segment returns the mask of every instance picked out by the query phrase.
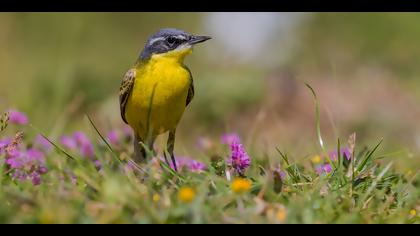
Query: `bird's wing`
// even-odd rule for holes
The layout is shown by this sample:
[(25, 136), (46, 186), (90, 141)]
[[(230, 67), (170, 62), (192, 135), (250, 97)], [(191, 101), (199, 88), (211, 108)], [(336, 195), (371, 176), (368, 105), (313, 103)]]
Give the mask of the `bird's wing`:
[(185, 67), (188, 71), (190, 75), (190, 86), (189, 88), (187, 97), (186, 101), (186, 105), (187, 107), (192, 100), (194, 96), (195, 90), (194, 92), (194, 87), (193, 78), (192, 74), (188, 67), (185, 66)]
[(134, 69), (130, 69), (124, 76), (124, 77), (121, 84), (119, 94), (120, 108), (121, 116), (123, 120), (127, 125), (128, 123), (125, 117), (125, 110), (128, 99), (131, 93), (134, 86), (134, 83), (136, 74), (136, 70)]

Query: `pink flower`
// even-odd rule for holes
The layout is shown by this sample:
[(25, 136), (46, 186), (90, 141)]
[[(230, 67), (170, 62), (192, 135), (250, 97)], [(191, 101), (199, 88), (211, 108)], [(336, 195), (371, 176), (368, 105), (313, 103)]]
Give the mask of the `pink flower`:
[(243, 175), (246, 170), (250, 165), (250, 159), (246, 151), (241, 143), (235, 141), (230, 144), (231, 152), (230, 160), (228, 162), (232, 167), (239, 175)]
[(97, 170), (98, 170), (102, 169), (102, 165), (100, 161), (99, 160), (95, 160), (94, 163), (95, 166)]
[(277, 168), (273, 171), (279, 173), (281, 180), (283, 180), (284, 181), (286, 177), (286, 173), (283, 171), (282, 171), (278, 168)]
[(18, 145), (12, 146), (13, 145), (8, 145), (6, 153), (7, 158), (8, 157), (14, 157), (19, 156), (21, 152), (20, 151)]
[(81, 155), (85, 157), (89, 157), (90, 158), (94, 156), (94, 148), (91, 142), (87, 136), (84, 133), (80, 132), (75, 132), (73, 136), (74, 139), (77, 143), (80, 149)]
[(93, 145), (89, 139), (84, 133), (80, 132), (75, 132), (71, 137), (67, 136), (65, 136), (61, 137), (60, 141), (62, 145), (71, 150), (78, 150), (83, 157), (91, 158), (94, 157), (94, 149)]
[(26, 125), (29, 121), (26, 115), (26, 114), (23, 113), (16, 110), (9, 110), (9, 122), (13, 124), (22, 125)]
[(129, 138), (129, 139), (133, 138), (133, 132), (130, 126), (126, 125), (124, 125), (123, 130), (123, 131), (125, 138)]
[(33, 172), (29, 175), (29, 179), (31, 180), (33, 185), (40, 185), (41, 183), (41, 177), (40, 173), (39, 173), (35, 171)]
[(91, 158), (92, 157), (94, 156), (94, 148), (92, 144), (90, 143), (86, 143), (82, 145), (81, 144), (80, 151), (82, 156)]
[(4, 138), (6, 139), (1, 139), (0, 142), (0, 155), (4, 152), (7, 146), (11, 143), (12, 139), (8, 138)]
[(75, 141), (76, 141), (78, 145), (82, 145), (90, 143), (90, 142), (89, 138), (82, 132), (78, 131), (73, 134), (73, 137)]
[(329, 173), (333, 170), (332, 169), (331, 165), (327, 163), (328, 164), (321, 164), (317, 166), (315, 170), (318, 175), (322, 175), (324, 173)]
[(222, 144), (226, 144), (230, 145), (235, 142), (239, 143), (241, 142), (240, 138), (237, 134), (233, 133), (229, 133), (227, 134), (223, 134), (221, 138), (221, 142)]
[(24, 181), (28, 179), (32, 181), (33, 185), (39, 185), (41, 182), (41, 175), (48, 173), (48, 169), (44, 166), (45, 160), (44, 154), (40, 151), (32, 148), (25, 151), (22, 151), (15, 149), (13, 155), (6, 154), (6, 164), (11, 168), (13, 172), (12, 177), (15, 179), (19, 179), (20, 181)]
[(119, 143), (119, 136), (116, 130), (113, 130), (109, 132), (107, 136), (108, 141), (112, 144), (114, 145), (118, 145)]
[[(184, 157), (176, 157), (175, 160), (176, 165), (178, 170), (180, 170), (184, 167), (186, 162)], [(169, 165), (171, 169), (175, 170), (175, 168), (173, 164), (173, 163), (169, 157), (168, 156)], [(164, 158), (160, 158), (165, 162), (166, 163), (165, 159)]]
[(10, 167), (14, 169), (18, 169), (25, 165), (27, 161), (27, 159), (25, 155), (21, 155), (23, 154), (18, 150), (14, 150), (11, 156), (9, 151), (9, 153), (7, 153), (7, 157), (6, 162)]
[(325, 164), (323, 167), (324, 172), (329, 173), (332, 171), (332, 168), (330, 164)]
[[(351, 154), (350, 149), (348, 148), (340, 148), (340, 152), (341, 156), (347, 158), (345, 159), (350, 160), (352, 155)], [(329, 158), (332, 160), (337, 161), (338, 157), (338, 153), (337, 150), (336, 150), (329, 152)]]
[(72, 150), (77, 148), (77, 144), (75, 140), (72, 137), (64, 136), (60, 138), (60, 143), (66, 147), (67, 148)]
[[(184, 168), (185, 166), (189, 171), (194, 172), (201, 172), (205, 170), (206, 169), (206, 165), (204, 163), (197, 161), (185, 156), (179, 156), (175, 158), (175, 161), (178, 169), (180, 170)], [(173, 164), (171, 160), (167, 160), (169, 161), (169, 165), (173, 170), (174, 168)], [(159, 158), (164, 162), (166, 163), (166, 162), (163, 157)]]
[(36, 137), (35, 141), (35, 145), (39, 147), (45, 151), (49, 151), (53, 148), (52, 147), (51, 143), (40, 134), (39, 133)]
[(31, 160), (35, 160), (43, 163), (44, 161), (45, 163), (45, 157), (43, 153), (43, 152), (40, 151), (36, 149), (32, 148), (30, 150), (29, 148), (26, 152), (27, 157)]
[(206, 169), (206, 165), (205, 164), (195, 160), (189, 160), (189, 162), (187, 164), (188, 169), (192, 172), (201, 172), (205, 170)]

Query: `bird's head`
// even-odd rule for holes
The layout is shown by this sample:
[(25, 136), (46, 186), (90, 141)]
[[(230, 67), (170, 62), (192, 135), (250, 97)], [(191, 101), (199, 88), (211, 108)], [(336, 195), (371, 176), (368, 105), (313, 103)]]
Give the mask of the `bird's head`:
[(191, 53), (193, 45), (209, 40), (212, 37), (204, 36), (198, 36), (190, 34), (181, 30), (170, 28), (166, 28), (160, 30), (151, 36), (149, 37), (143, 50), (140, 56), (141, 60), (147, 60), (155, 56), (162, 57), (170, 57), (180, 59), (182, 60), (185, 56)]

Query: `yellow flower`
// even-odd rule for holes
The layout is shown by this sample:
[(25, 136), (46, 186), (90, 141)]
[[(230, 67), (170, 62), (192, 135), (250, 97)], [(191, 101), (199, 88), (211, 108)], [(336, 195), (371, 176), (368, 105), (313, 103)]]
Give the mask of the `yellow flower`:
[(178, 197), (181, 202), (187, 203), (192, 202), (195, 197), (196, 193), (195, 192), (192, 188), (188, 187), (183, 187), (179, 190), (178, 195)]
[(287, 215), (286, 208), (283, 206), (281, 206), (277, 212), (276, 217), (279, 222), (283, 223), (285, 220)]
[(155, 193), (152, 198), (153, 202), (159, 202), (160, 200), (160, 195), (156, 193)]
[(408, 176), (406, 177), (411, 177), (413, 173), (413, 171), (412, 170), (408, 170), (406, 174)]
[(250, 180), (242, 178), (237, 178), (235, 179), (234, 179), (231, 185), (231, 189), (234, 190), (232, 191), (238, 194), (242, 194), (248, 192), (250, 189), (252, 184)]
[(314, 164), (319, 164), (322, 160), (320, 156), (318, 155), (316, 155), (311, 158), (311, 162)]
[(54, 211), (53, 211), (49, 209), (48, 210), (44, 210), (41, 212), (39, 217), (41, 224), (51, 224), (55, 223), (55, 221), (56, 217)]
[(415, 217), (417, 215), (417, 211), (415, 209), (411, 209), (409, 213), (411, 215), (409, 216)]

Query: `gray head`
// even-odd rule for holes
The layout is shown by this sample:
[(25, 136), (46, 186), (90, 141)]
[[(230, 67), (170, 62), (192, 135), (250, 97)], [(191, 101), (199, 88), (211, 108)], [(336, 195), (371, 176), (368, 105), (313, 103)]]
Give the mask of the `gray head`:
[(207, 40), (211, 39), (211, 37), (205, 36), (196, 36), (180, 30), (172, 28), (166, 28), (160, 30), (151, 36), (149, 38), (140, 56), (141, 60), (146, 60), (150, 58), (154, 54), (160, 54), (164, 53), (185, 47), (190, 47), (195, 44), (203, 42)]

